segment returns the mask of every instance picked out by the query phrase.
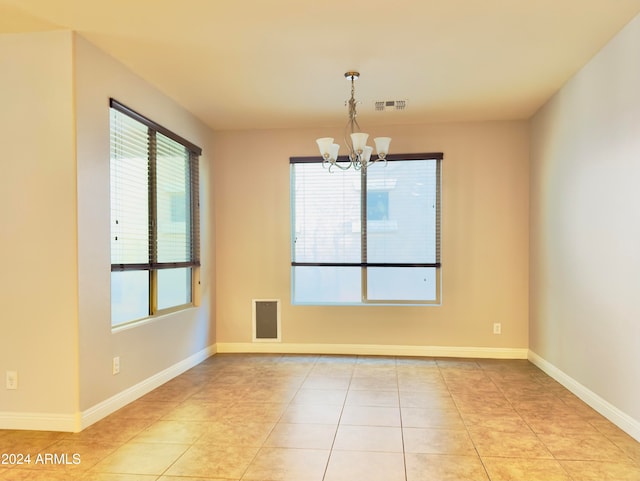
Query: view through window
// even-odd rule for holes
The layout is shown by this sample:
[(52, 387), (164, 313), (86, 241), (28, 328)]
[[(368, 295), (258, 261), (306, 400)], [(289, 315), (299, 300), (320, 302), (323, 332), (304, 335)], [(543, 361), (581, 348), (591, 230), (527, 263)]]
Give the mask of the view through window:
[(114, 326), (145, 318), (164, 311), (190, 305), (193, 298), (194, 270), (199, 266), (198, 159), (200, 149), (119, 103), (111, 99), (110, 120), (111, 269), (111, 319)]
[(294, 304), (437, 304), (440, 300), (440, 175), (441, 153), (390, 155), (386, 163), (378, 162), (361, 171), (333, 169), (330, 173), (323, 166), (320, 158), (291, 158), (292, 282), (292, 299)]

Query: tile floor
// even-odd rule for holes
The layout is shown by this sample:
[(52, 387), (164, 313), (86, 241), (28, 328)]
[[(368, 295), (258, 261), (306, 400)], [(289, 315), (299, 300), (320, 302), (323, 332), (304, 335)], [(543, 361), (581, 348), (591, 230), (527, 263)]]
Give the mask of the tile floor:
[(0, 480), (183, 481), (432, 481), (640, 480), (640, 445), (527, 361), (516, 361), (334, 356), (254, 355), (217, 355), (80, 433), (0, 431), (0, 453), (31, 454), (30, 465), (10, 466), (0, 464)]

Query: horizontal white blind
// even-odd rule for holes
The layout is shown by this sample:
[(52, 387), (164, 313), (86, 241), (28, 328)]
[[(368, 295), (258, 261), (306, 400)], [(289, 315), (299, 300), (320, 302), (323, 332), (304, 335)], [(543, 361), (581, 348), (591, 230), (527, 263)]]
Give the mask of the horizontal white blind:
[(194, 267), (199, 266), (199, 186), (198, 165), (201, 149), (188, 141), (111, 98), (110, 102), (111, 238), (111, 316), (112, 326), (135, 321), (165, 310), (191, 305), (193, 299)]
[(361, 259), (360, 221), (361, 217), (360, 188), (360, 174), (352, 170), (329, 172), (319, 163), (291, 164), (292, 194), (293, 198), (292, 211), (293, 220), (292, 231), (293, 238), (292, 247), (293, 261), (300, 262), (360, 263)]
[(437, 160), (433, 159), (426, 160), (396, 161), (385, 164), (374, 164), (367, 169), (367, 222), (366, 239), (368, 263), (399, 263), (420, 264), (437, 262), (436, 242), (437, 236), (436, 220), (437, 204)]
[(157, 263), (165, 263), (186, 262), (190, 260), (191, 231), (190, 227), (191, 213), (190, 204), (189, 153), (182, 145), (161, 134), (156, 135), (156, 167), (155, 172), (156, 190), (157, 246)]
[(149, 195), (148, 128), (135, 120), (111, 108), (110, 114), (111, 130), (111, 166), (111, 264), (143, 264), (149, 262), (149, 231), (148, 227), (149, 211)]
[(179, 142), (180, 138), (123, 106), (112, 101), (110, 112), (111, 134), (111, 256), (112, 270), (180, 268), (199, 265), (199, 184), (198, 167), (199, 147), (192, 150), (188, 142)]
[(293, 302), (307, 304), (410, 303), (433, 303), (439, 300), (440, 234), (440, 165), (442, 154), (408, 154), (404, 159), (400, 154), (387, 162), (370, 165), (365, 171), (341, 170), (331, 172), (323, 168), (320, 158), (291, 158), (292, 256)]

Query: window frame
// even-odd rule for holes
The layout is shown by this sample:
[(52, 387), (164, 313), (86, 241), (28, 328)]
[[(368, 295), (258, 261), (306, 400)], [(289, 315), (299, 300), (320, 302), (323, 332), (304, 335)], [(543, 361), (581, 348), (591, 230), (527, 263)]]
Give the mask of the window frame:
[[(147, 316), (136, 318), (114, 323), (113, 314), (110, 315), (112, 329), (126, 327), (139, 322), (197, 305), (199, 280), (200, 258), (200, 225), (199, 158), (202, 153), (201, 148), (141, 114), (110, 97), (109, 102), (109, 113), (113, 110), (138, 122), (147, 128), (147, 163), (148, 171), (147, 198), (149, 205), (147, 224), (149, 238), (148, 251), (148, 263), (111, 263), (111, 273), (118, 272), (148, 271), (149, 294)], [(158, 262), (158, 227), (156, 162), (157, 158), (156, 143), (157, 133), (183, 146), (187, 155), (189, 199), (184, 202), (189, 207), (188, 225), (185, 230), (189, 237), (187, 245), (189, 250), (189, 260), (180, 262)], [(190, 302), (161, 309), (158, 308), (158, 270), (177, 268), (190, 268), (191, 275)], [(113, 309), (113, 295), (110, 295), (110, 313)], [(112, 133), (110, 124), (110, 137)]]
[[(370, 262), (366, 260), (367, 246), (366, 248), (368, 227), (367, 210), (368, 191), (365, 168), (360, 171), (360, 233), (362, 246), (361, 257), (361, 262), (295, 262), (295, 216), (294, 212), (295, 202), (295, 193), (292, 187), (290, 204), (291, 212), (291, 294), (292, 304), (299, 305), (322, 305), (367, 306), (376, 305), (440, 306), (442, 301), (441, 275), (441, 211), (442, 161), (444, 157), (443, 152), (426, 152), (428, 153), (389, 154), (386, 158), (387, 162), (401, 161), (436, 160), (436, 189), (435, 196), (436, 200), (435, 243), (435, 262), (421, 263)], [(361, 267), (361, 297), (359, 302), (295, 302), (295, 267), (321, 267)], [(434, 300), (396, 300), (390, 299), (378, 300), (368, 299), (367, 278), (367, 271), (369, 267), (435, 268), (435, 291), (436, 295)], [(323, 164), (323, 157), (315, 156), (308, 157), (290, 157), (290, 170), (294, 164), (315, 163)], [(343, 155), (338, 158), (337, 162), (348, 162), (348, 157)], [(294, 186), (290, 177), (290, 187)], [(326, 175), (332, 175), (328, 170)]]

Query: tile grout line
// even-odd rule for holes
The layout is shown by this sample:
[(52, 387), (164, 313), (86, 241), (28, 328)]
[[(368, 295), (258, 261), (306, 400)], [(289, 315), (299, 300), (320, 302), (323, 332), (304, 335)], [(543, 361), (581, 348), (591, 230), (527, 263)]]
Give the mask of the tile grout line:
[[(251, 466), (258, 456), (261, 450), (265, 447), (265, 443), (273, 432), (275, 428), (279, 423), (287, 409), (292, 405), (292, 401), (300, 390), (306, 379), (307, 379), (312, 368), (309, 368), (306, 373), (304, 379), (300, 384), (296, 390), (295, 394), (291, 398), (286, 405), (284, 409), (269, 431), (261, 445), (257, 450), (255, 454), (252, 458), (248, 463), (242, 474), (237, 481), (242, 481), (247, 472)], [(283, 359), (284, 355), (278, 355), (279, 363)], [(317, 356), (314, 365), (314, 367), (317, 361)]]
[(337, 438), (338, 431), (340, 427), (342, 418), (350, 389), (351, 383), (353, 379), (355, 368), (355, 364), (357, 364), (357, 356), (356, 360), (350, 374), (349, 378), (349, 382), (346, 389), (345, 396), (342, 403), (342, 407), (340, 413), (331, 445), (329, 449), (329, 454), (322, 477), (322, 481), (325, 481), (329, 465), (333, 454), (335, 442)]
[(400, 427), (402, 447), (403, 462), (404, 472), (404, 477), (405, 481), (408, 481), (407, 461), (406, 457), (405, 434), (403, 422), (402, 407), (400, 395), (400, 387), (398, 373), (397, 362), (397, 358), (395, 358), (396, 389), (396, 392), (398, 400), (398, 406), (400, 422)]
[[(450, 390), (449, 384), (443, 374), (440, 366), (437, 362), (436, 364), (444, 383), (447, 387), (447, 392), (448, 392), (465, 427), (465, 431), (469, 437), (487, 478), (487, 480), (492, 481), (488, 470), (482, 456), (480, 454), (477, 446), (469, 430), (469, 427), (465, 419), (460, 410), (460, 407), (453, 394)], [(482, 367), (478, 364), (479, 369), (483, 371)]]
[[(547, 446), (543, 441), (529, 423), (522, 415), (520, 411), (513, 403), (506, 394), (504, 390), (497, 384), (491, 379), (494, 384), (497, 388), (502, 394), (507, 402), (509, 404), (522, 420), (523, 423), (529, 428), (536, 438), (542, 445), (557, 463), (565, 474), (570, 478), (572, 478), (559, 459), (551, 452)], [(537, 383), (538, 382), (529, 376), (528, 382), (533, 382)], [(554, 392), (553, 394), (554, 398), (556, 398), (562, 401)], [(484, 466), (484, 460), (483, 463)]]

